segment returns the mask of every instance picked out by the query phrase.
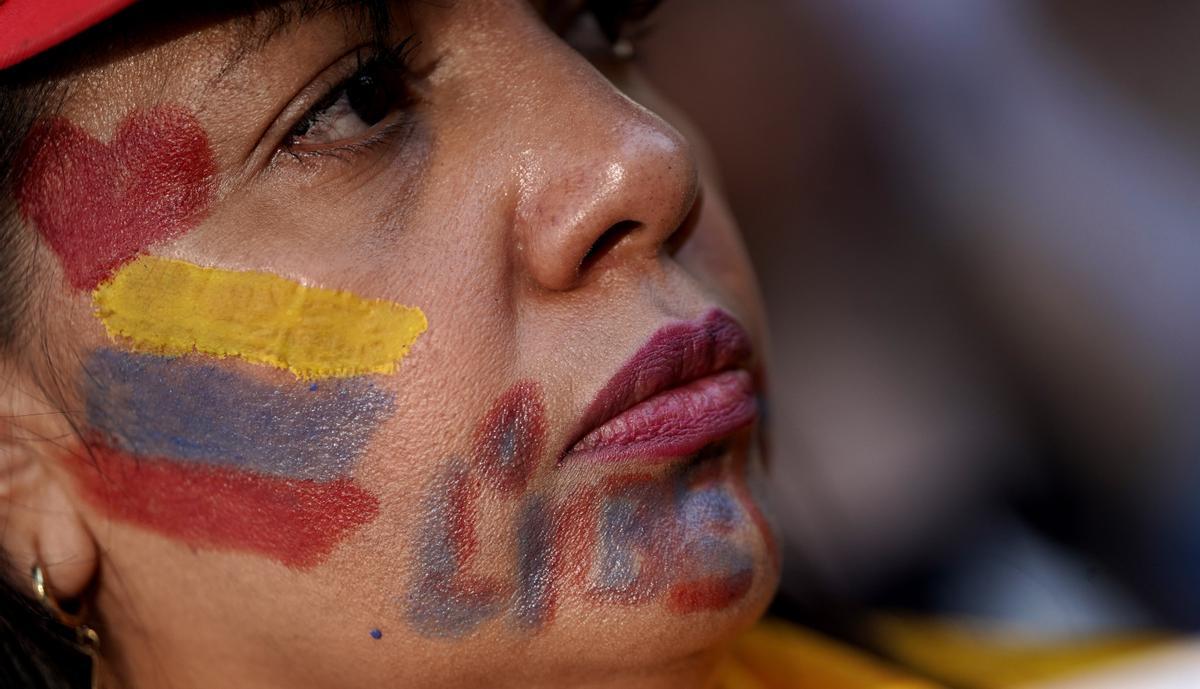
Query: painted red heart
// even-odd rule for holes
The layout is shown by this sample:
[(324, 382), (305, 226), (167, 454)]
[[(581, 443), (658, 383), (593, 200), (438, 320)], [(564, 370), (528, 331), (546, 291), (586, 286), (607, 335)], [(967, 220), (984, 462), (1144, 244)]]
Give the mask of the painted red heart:
[(53, 118), (37, 122), (29, 138), (33, 158), (22, 179), (18, 193), (22, 214), (33, 224), (59, 258), (72, 287), (90, 291), (153, 244), (184, 234), (203, 218), (214, 191), (215, 164), (207, 136), (196, 117), (179, 106), (164, 105), (130, 114), (121, 122), (110, 143), (105, 144), (65, 118)]

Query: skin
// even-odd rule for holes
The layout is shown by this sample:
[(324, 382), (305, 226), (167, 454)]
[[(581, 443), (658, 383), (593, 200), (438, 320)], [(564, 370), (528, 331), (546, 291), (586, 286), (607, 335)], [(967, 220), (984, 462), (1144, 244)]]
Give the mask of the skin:
[[(191, 113), (207, 137), (213, 168), (203, 207), (146, 249), (151, 254), (216, 268), (267, 273), (303, 283), (419, 307), (431, 324), (393, 373), (357, 377), (345, 385), (388, 395), (354, 423), (371, 424), (336, 478), (353, 483), (357, 512), (340, 523), (335, 544), (301, 558), (227, 544), (215, 523), (191, 535), (133, 519), (130, 494), (148, 485), (135, 474), (127, 490), (112, 491), (125, 476), (82, 443), (99, 413), (74, 412), (105, 392), (82, 367), (130, 344), (112, 340), (45, 241), (38, 250), (45, 362), (12, 361), (7, 403), (17, 420), (4, 445), (4, 548), (20, 572), (41, 561), (57, 596), (92, 598), (111, 687), (375, 687), (670, 687), (707, 685), (723, 645), (758, 618), (778, 583), (772, 539), (749, 487), (763, 465), (755, 428), (742, 430), (708, 451), (700, 465), (685, 458), (653, 466), (558, 464), (589, 402), (628, 358), (662, 326), (723, 308), (762, 342), (760, 306), (737, 230), (685, 128), (626, 65), (602, 56), (595, 65), (546, 27), (535, 8), (515, 0), (474, 0), (445, 6), (418, 2), (398, 12), (395, 41), (415, 31), (421, 43), (412, 60), (418, 99), (408, 135), (354, 154), (295, 156), (278, 151), (279, 141), (325, 89), (350, 73), (343, 57), (371, 39), (342, 13), (328, 12), (298, 22), (229, 66), (226, 59), (245, 39), (240, 25), (223, 21), (174, 33), (78, 74), (61, 118), (103, 143), (146, 111)], [(298, 396), (294, 375), (233, 359), (192, 356), (188, 372), (213, 367)], [(529, 465), (499, 467), (489, 441), (512, 432)], [(440, 566), (455, 570), (451, 612), (421, 613), (447, 591), (428, 589)], [(622, 581), (621, 562), (630, 556), (660, 567), (657, 579)], [(219, 473), (206, 487), (218, 519), (235, 480)], [(622, 221), (633, 225), (597, 254), (589, 252), (607, 230)]]

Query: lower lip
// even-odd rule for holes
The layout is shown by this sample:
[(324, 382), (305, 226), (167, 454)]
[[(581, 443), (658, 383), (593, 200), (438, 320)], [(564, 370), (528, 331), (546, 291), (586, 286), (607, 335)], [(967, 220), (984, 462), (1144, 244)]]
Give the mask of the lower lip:
[(657, 463), (691, 455), (711, 444), (753, 423), (757, 415), (757, 402), (750, 374), (744, 370), (733, 370), (703, 378), (683, 386), (660, 393), (634, 406), (593, 431), (576, 443), (565, 459), (596, 463)]

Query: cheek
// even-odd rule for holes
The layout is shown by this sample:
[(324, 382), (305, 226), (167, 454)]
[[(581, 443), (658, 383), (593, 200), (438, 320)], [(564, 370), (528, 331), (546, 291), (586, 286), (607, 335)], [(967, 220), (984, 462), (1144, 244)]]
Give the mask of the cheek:
[[(34, 155), (18, 194), (23, 214), (58, 258), (73, 294), (88, 296), (114, 347), (95, 349), (83, 360), (79, 394), (85, 405), (79, 445), (64, 458), (87, 502), (108, 516), (199, 549), (253, 553), (301, 570), (324, 562), (338, 544), (379, 515), (379, 500), (354, 480), (356, 464), (377, 428), (395, 411), (393, 395), (365, 376), (393, 372), (428, 325), (421, 309), (298, 283), (271, 274), (210, 268), (148, 255), (148, 251), (180, 238), (206, 217), (215, 187), (215, 167), (207, 138), (194, 115), (173, 104), (128, 115), (105, 144), (64, 119), (39, 122), (28, 142)], [(214, 365), (198, 354), (229, 360)]]
[(69, 282), (77, 290), (91, 290), (150, 246), (182, 235), (203, 220), (215, 188), (216, 168), (208, 138), (196, 117), (181, 107), (168, 104), (129, 115), (119, 125), (110, 143), (102, 143), (66, 119), (54, 118), (36, 123), (25, 145), (32, 154), (31, 161), (17, 194), (23, 215), (34, 226), (59, 259)]
[(761, 318), (761, 307), (753, 269), (736, 223), (729, 211), (719, 191), (710, 191), (705, 194), (703, 210), (694, 233), (678, 252), (675, 258), (687, 271), (707, 286), (725, 293), (733, 302), (744, 307), (738, 311), (752, 311), (757, 318)]
[(200, 548), (252, 552), (304, 569), (321, 562), (348, 533), (378, 515), (378, 500), (353, 481), (352, 471), (374, 428), (392, 412), (392, 395), (363, 380), (347, 380), (324, 384), (297, 382), (289, 385), (269, 384), (223, 367), (199, 362), (101, 349), (89, 356), (85, 388), (86, 447), (69, 462), (87, 499), (110, 516)]
[(395, 414), (393, 393), (364, 377), (289, 382), (257, 371), (249, 365), (207, 364), (194, 357), (167, 357), (100, 348), (87, 359), (84, 391), (86, 420), (79, 445), (66, 459), (84, 498), (107, 516), (201, 549), (257, 554), (297, 569), (308, 569), (325, 561), (335, 548), (380, 514), (379, 499), (356, 477), (358, 466), (379, 427)]

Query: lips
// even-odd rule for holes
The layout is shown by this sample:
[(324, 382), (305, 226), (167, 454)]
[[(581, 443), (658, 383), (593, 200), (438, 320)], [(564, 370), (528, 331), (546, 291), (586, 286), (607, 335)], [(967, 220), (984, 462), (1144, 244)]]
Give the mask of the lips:
[(753, 352), (748, 334), (728, 313), (715, 309), (696, 321), (676, 323), (661, 328), (608, 382), (584, 412), (577, 439), (564, 456), (563, 462), (660, 462), (692, 454), (753, 422), (758, 412), (753, 378), (745, 367)]

